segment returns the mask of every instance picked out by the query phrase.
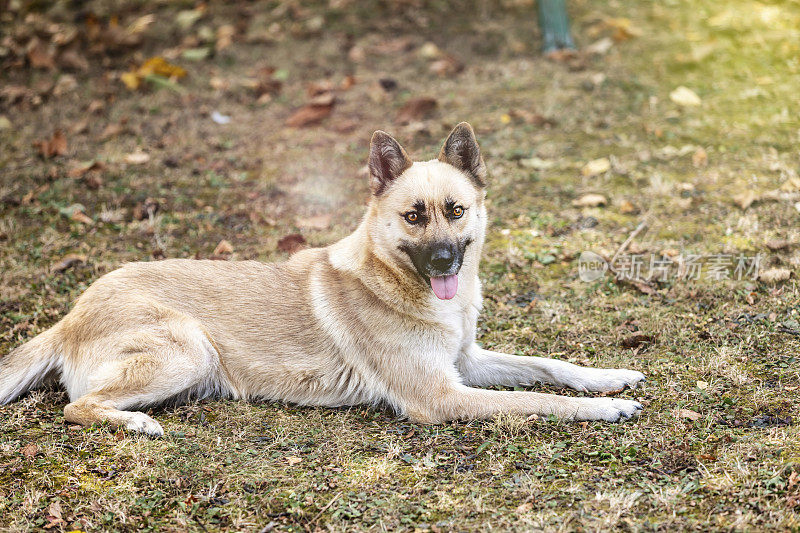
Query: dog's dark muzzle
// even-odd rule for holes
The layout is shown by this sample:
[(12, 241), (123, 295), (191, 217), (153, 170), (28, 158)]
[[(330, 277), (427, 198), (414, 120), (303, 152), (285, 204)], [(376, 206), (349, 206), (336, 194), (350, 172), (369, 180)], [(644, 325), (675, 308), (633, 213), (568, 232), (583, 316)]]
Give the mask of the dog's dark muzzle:
[(466, 248), (470, 243), (472, 239), (467, 239), (462, 242), (453, 242), (445, 241), (432, 243), (428, 245), (415, 246), (405, 243), (399, 248), (409, 256), (417, 271), (422, 277), (428, 280), (433, 277), (447, 276), (457, 274), (462, 265)]

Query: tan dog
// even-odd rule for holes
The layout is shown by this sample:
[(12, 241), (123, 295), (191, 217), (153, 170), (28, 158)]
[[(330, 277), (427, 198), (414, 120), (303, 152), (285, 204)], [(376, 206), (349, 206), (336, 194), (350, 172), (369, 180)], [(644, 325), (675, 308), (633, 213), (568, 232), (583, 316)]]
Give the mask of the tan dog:
[(453, 419), (487, 418), (501, 413), (552, 415), (567, 419), (616, 421), (634, 415), (642, 408), (637, 402), (615, 398), (567, 397), (539, 393), (486, 390), (474, 387), (527, 385), (538, 381), (585, 391), (612, 391), (635, 386), (645, 378), (639, 371), (591, 369), (552, 359), (506, 355), (482, 349), (475, 342), (476, 321), (482, 303), (478, 270), (486, 223), (484, 202), (486, 170), (471, 126), (462, 122), (450, 133), (437, 160), (413, 163), (395, 139), (380, 130), (373, 135), (369, 156), (372, 196), (365, 217), (354, 233), (329, 247), (298, 252), (284, 263), (171, 260), (128, 264), (98, 279), (77, 301), (74, 308), (57, 325), (9, 353), (0, 366), (0, 404), (9, 402), (57, 372), (72, 401), (64, 409), (65, 420), (84, 425), (103, 422), (152, 435), (163, 434), (160, 424), (144, 413), (130, 410), (177, 400), (215, 396), (274, 399), (306, 405), (335, 406), (385, 403), (415, 422), (438, 423)]

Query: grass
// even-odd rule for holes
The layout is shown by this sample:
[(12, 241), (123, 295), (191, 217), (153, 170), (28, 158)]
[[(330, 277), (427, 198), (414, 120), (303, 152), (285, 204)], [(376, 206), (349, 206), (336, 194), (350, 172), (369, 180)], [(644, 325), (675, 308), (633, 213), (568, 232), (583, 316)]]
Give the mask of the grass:
[[(466, 118), (476, 127), (491, 174), (489, 209), (492, 222), (482, 270), (486, 303), (478, 339), (486, 347), (526, 355), (546, 355), (589, 365), (636, 368), (649, 376), (645, 388), (621, 394), (646, 404), (641, 418), (617, 425), (512, 418), (421, 427), (371, 408), (319, 409), (220, 400), (152, 410), (168, 434), (156, 441), (102, 427), (78, 428), (63, 422), (66, 395), (59, 389), (36, 391), (0, 411), (0, 528), (6, 530), (270, 530), (796, 530), (800, 529), (800, 436), (798, 430), (799, 248), (769, 249), (770, 239), (800, 240), (797, 190), (763, 196), (798, 176), (798, 3), (675, 1), (651, 5), (623, 0), (570, 3), (576, 36), (582, 47), (615, 32), (611, 18), (628, 17), (636, 35), (572, 66), (539, 58), (530, 2), (436, 4), (423, 10), (410, 3), (309, 4), (286, 10), (277, 2), (211, 5), (194, 26), (181, 30), (173, 20), (188, 4), (126, 2), (117, 10), (123, 24), (151, 11), (158, 15), (138, 48), (104, 60), (91, 56), (89, 71), (72, 73), (78, 86), (71, 92), (0, 109), (13, 126), (0, 132), (0, 239), (0, 354), (55, 323), (93, 280), (126, 261), (209, 256), (222, 238), (233, 244), (233, 259), (283, 260), (279, 238), (300, 231), (311, 245), (324, 245), (353, 231), (369, 189), (360, 172), (372, 130), (389, 129), (419, 158), (432, 157), (450, 126)], [(578, 278), (577, 257), (585, 249), (611, 256), (642, 219), (650, 225), (628, 250), (645, 255), (671, 249), (696, 254), (764, 254), (764, 268), (789, 268), (795, 276), (776, 285), (752, 280), (669, 280), (651, 294), (606, 278), (587, 284)], [(174, 60), (190, 72), (178, 92), (163, 87), (130, 93), (114, 78), (134, 65), (214, 31), (232, 23), (239, 33), (231, 46), (202, 61)], [(326, 78), (337, 84), (352, 73), (357, 84), (338, 93), (333, 115), (316, 128), (283, 128), (287, 115), (306, 101), (305, 85)], [(467, 68), (457, 76), (437, 77), (417, 52), (427, 39), (460, 58)], [(267, 64), (287, 74), (283, 90), (268, 103), (257, 103), (248, 82)], [(398, 107), (414, 96), (435, 96), (439, 105), (434, 115), (406, 126), (393, 123)], [(68, 132), (68, 154), (44, 161), (30, 143), (50, 136), (56, 126)], [(32, 88), (63, 73), (10, 67), (2, 73), (6, 84)], [(93, 158), (105, 163), (98, 188), (68, 171)], [(668, 94), (683, 84), (703, 99), (695, 109), (674, 104)], [(585, 178), (580, 170), (589, 159), (614, 156), (611, 172)], [(607, 195), (606, 207), (575, 208), (572, 201), (589, 192)], [(275, 23), (272, 43), (250, 42), (242, 36)], [(85, 255), (86, 261), (58, 274), (51, 268), (67, 254)], [(528, 124), (512, 116), (520, 109), (552, 119), (552, 125)], [(620, 344), (636, 331), (655, 340), (631, 350)], [(141, 148), (152, 157), (143, 165), (125, 164), (123, 157)], [(80, 203), (92, 223), (75, 222), (63, 213)], [(744, 210), (733, 197), (749, 190), (761, 198)], [(10, 30), (23, 22), (24, 13), (10, 12), (0, 23)], [(71, 24), (57, 3), (41, 17)], [(112, 13), (99, 1), (88, 4), (102, 22)], [(391, 76), (398, 90), (386, 94), (375, 83)], [(347, 58), (353, 44), (367, 51), (361, 63)], [(233, 120), (223, 127), (208, 118), (215, 109)], [(88, 117), (87, 132), (69, 134), (71, 126)], [(103, 139), (109, 124), (122, 124), (122, 133)], [(308, 224), (309, 218), (329, 215), (331, 225)], [(708, 164), (691, 161), (701, 146)], [(87, 111), (93, 99), (103, 103), (98, 113)], [(406, 36), (410, 50), (395, 45)]]

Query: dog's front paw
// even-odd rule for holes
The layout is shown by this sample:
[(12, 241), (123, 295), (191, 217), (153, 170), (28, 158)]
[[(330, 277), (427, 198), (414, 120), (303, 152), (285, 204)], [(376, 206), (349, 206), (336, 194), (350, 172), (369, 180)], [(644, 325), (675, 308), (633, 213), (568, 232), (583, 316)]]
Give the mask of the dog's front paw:
[(626, 388), (635, 388), (646, 379), (643, 373), (637, 371), (624, 369), (598, 369), (582, 368), (580, 373), (565, 380), (564, 385), (571, 388), (585, 392), (599, 392), (604, 393), (620, 391)]
[(575, 415), (574, 419), (579, 421), (600, 420), (611, 422), (616, 422), (627, 419), (633, 416), (638, 415), (642, 408), (642, 406), (639, 402), (616, 398), (586, 398), (584, 403), (578, 410)]

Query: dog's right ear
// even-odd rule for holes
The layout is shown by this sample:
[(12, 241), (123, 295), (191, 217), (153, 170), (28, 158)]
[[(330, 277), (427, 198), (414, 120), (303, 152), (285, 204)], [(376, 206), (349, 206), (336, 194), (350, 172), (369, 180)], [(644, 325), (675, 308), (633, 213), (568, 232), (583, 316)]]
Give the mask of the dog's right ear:
[(405, 151), (395, 139), (385, 132), (378, 130), (373, 135), (371, 141), (368, 165), (370, 173), (370, 185), (373, 195), (379, 195), (399, 176), (413, 164)]

